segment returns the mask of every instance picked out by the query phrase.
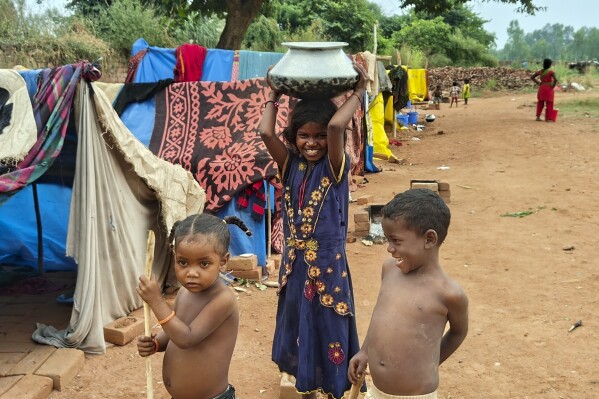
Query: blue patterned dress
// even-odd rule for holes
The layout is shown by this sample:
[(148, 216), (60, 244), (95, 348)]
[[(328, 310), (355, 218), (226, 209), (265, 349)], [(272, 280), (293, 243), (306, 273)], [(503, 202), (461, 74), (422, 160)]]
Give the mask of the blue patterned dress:
[(285, 245), (279, 279), (280, 287), (272, 358), (281, 371), (295, 376), (297, 390), (303, 394), (319, 390), (340, 399), (351, 386), (347, 374), (349, 360), (360, 349), (354, 313), (353, 289), (347, 261), (345, 244), (347, 231), (349, 188), (348, 181), (349, 163), (344, 162), (340, 176), (333, 175), (328, 156), (324, 157), (309, 170), (305, 159), (290, 151), (281, 172), (283, 187), (283, 210)]

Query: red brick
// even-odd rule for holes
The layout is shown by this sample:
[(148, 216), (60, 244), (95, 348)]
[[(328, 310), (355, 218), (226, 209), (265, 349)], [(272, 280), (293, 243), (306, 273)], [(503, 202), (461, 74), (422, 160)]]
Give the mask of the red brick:
[(357, 198), (357, 204), (359, 205), (363, 205), (374, 202), (374, 196), (372, 195), (363, 195)]
[(16, 375), (33, 374), (53, 353), (57, 350), (55, 347), (46, 345), (38, 345), (38, 347), (36, 348), (17, 363), (9, 373), (12, 375)]
[(0, 396), (0, 399), (45, 399), (51, 394), (53, 387), (53, 383), (52, 379), (47, 377), (34, 375), (25, 375), (16, 382), (13, 386)]
[(262, 268), (258, 267), (252, 270), (235, 270), (231, 271), (231, 275), (232, 274), (237, 278), (242, 278), (248, 280), (250, 280), (261, 281), (262, 273)]
[(355, 230), (358, 231), (360, 230), (365, 231), (369, 231), (370, 229), (370, 222), (356, 222), (355, 225)]
[(369, 235), (369, 230), (355, 230), (353, 233), (355, 237), (365, 237)]
[(144, 317), (134, 317), (128, 316), (126, 317), (122, 317), (109, 324), (104, 327), (104, 337), (105, 341), (118, 345), (123, 346), (144, 333)]
[(47, 359), (35, 373), (35, 375), (48, 377), (52, 379), (54, 389), (61, 390), (69, 384), (83, 367), (85, 360), (85, 356), (83, 352), (77, 349), (69, 348), (59, 348)]
[(368, 211), (364, 209), (360, 210), (356, 210), (354, 213), (354, 221), (357, 222), (369, 222), (370, 220), (370, 216)]
[(280, 266), (282, 259), (282, 255), (280, 254), (270, 254), (272, 255), (268, 258), (274, 260), (275, 270), (277, 270), (281, 267)]
[(440, 181), (439, 183), (438, 181), (438, 189), (440, 192), (443, 191), (449, 191), (450, 189), (450, 185), (448, 182), (444, 182)]
[(255, 269), (257, 266), (257, 255), (253, 254), (247, 254), (249, 255), (235, 256), (231, 256), (227, 264), (227, 269), (230, 270), (249, 271)]

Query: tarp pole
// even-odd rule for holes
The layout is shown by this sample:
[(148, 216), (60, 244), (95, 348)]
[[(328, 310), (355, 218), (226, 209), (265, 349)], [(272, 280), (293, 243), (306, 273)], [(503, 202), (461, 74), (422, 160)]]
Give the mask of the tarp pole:
[(37, 183), (32, 183), (32, 190), (33, 194), (34, 204), (36, 219), (37, 233), (38, 255), (37, 263), (38, 267), (38, 272), (43, 273), (44, 268), (44, 264), (43, 241), (43, 237), (42, 224), (39, 203), (37, 188)]

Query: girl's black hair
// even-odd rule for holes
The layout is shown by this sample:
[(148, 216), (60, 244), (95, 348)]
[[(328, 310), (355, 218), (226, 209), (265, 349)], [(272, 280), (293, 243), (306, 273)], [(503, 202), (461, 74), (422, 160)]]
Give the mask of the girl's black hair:
[(334, 115), (337, 111), (337, 107), (330, 99), (305, 99), (298, 102), (291, 112), (289, 124), (283, 131), (283, 136), (291, 146), (297, 150), (296, 145), (297, 132), (305, 123), (313, 122), (326, 127)]
[(456, 82), (455, 80), (452, 85), (455, 86), (459, 85), (458, 84), (457, 80)]
[(218, 243), (220, 244), (219, 253), (223, 255), (228, 252), (230, 241), (230, 233), (227, 224), (236, 225), (249, 236), (253, 235), (242, 220), (235, 216), (227, 216), (223, 219), (207, 213), (202, 213), (189, 216), (185, 219), (174, 224), (169, 235), (169, 242), (173, 249), (186, 237), (198, 234), (203, 235), (215, 235)]
[(470, 79), (469, 78), (465, 78), (464, 81), (464, 83), (468, 84), (469, 82), (470, 84)]
[(548, 58), (546, 58), (545, 60), (544, 58), (543, 65), (543, 69), (547, 69), (550, 68), (552, 64), (552, 60)]

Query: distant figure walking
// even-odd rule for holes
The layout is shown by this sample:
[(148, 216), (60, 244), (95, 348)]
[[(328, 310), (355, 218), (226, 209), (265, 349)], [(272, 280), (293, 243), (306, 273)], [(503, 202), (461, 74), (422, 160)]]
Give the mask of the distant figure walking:
[(460, 94), (461, 90), (461, 89), (457, 81), (454, 81), (449, 91), (449, 94), (451, 98), (450, 109), (453, 105), (455, 101), (456, 108), (458, 105), (458, 98)]
[[(557, 84), (558, 80), (553, 70), (551, 69), (552, 63), (552, 59), (544, 59), (543, 64), (543, 69), (536, 72), (530, 78), (538, 85), (537, 98), (538, 99), (536, 113), (536, 120), (541, 122), (541, 117), (540, 117), (544, 107), (546, 107), (545, 112), (545, 121), (555, 121), (554, 110), (554, 88)], [(537, 79), (538, 76), (541, 79)]]

